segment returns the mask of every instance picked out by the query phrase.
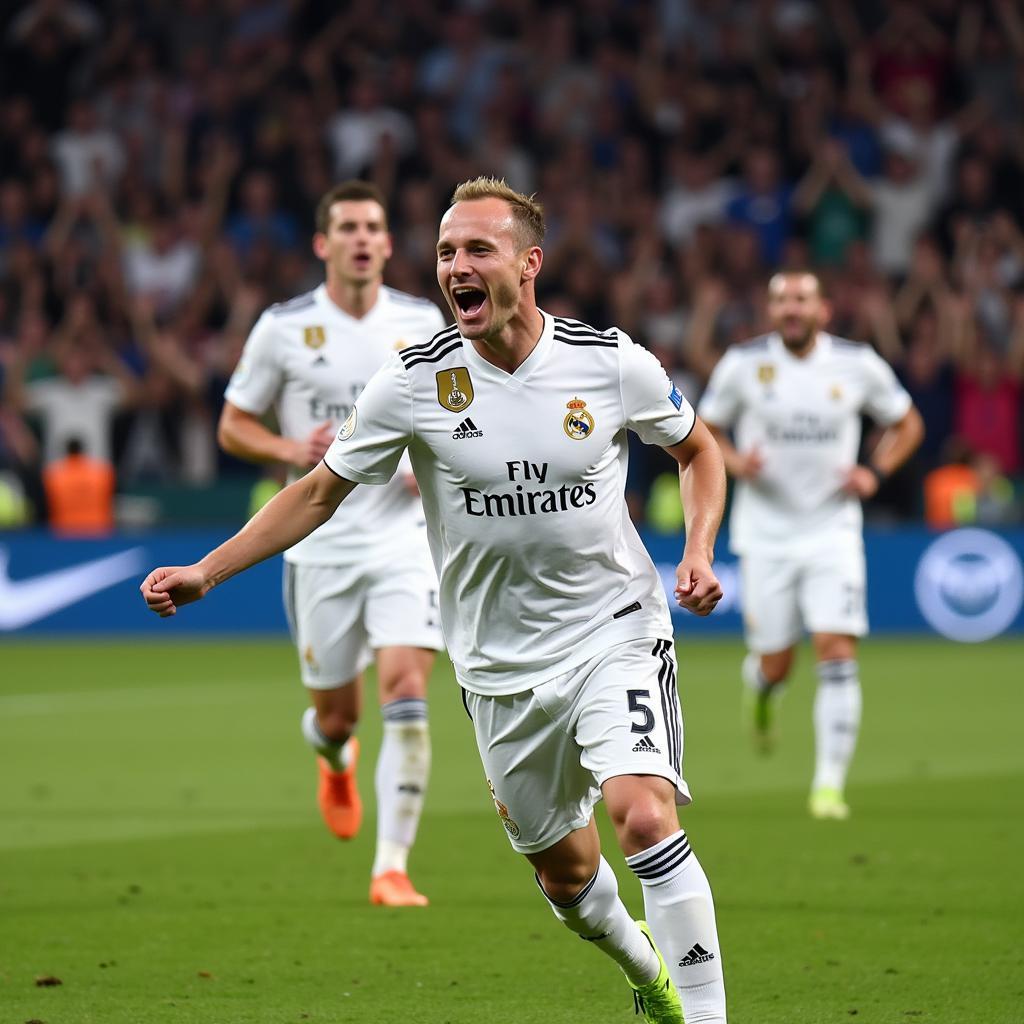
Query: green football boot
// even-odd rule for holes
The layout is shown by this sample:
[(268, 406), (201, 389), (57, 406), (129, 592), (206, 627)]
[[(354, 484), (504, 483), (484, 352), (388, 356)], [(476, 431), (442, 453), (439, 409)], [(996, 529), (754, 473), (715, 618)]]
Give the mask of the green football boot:
[(637, 923), (657, 956), (660, 964), (659, 974), (654, 980), (644, 985), (630, 985), (633, 990), (635, 1011), (637, 1015), (642, 1014), (644, 1020), (650, 1024), (685, 1024), (681, 1001), (677, 990), (669, 975), (667, 966), (651, 935), (650, 929), (645, 921), (640, 920)]
[(812, 817), (821, 820), (847, 820), (850, 816), (850, 809), (844, 798), (841, 790), (830, 787), (818, 787), (811, 792), (809, 800), (809, 810)]

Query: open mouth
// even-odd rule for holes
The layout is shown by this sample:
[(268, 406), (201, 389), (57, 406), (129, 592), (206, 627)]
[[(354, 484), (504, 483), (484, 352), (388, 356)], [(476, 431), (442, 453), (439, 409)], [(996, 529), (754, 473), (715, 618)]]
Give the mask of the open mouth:
[(356, 267), (361, 270), (364, 270), (370, 267), (371, 263), (371, 257), (369, 253), (358, 253), (353, 258)]
[(453, 290), (453, 298), (461, 313), (465, 316), (472, 316), (478, 313), (486, 301), (486, 294), (483, 290), (470, 286), (466, 286)]

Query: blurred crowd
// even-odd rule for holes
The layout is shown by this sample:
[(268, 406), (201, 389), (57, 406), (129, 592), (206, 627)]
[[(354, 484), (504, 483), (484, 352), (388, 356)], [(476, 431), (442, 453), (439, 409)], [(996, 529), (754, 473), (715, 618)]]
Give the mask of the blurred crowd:
[[(434, 278), (436, 227), (454, 183), (479, 173), (494, 174), (543, 200), (549, 221), (540, 303), (553, 312), (623, 329), (656, 352), (694, 402), (722, 350), (765, 329), (766, 279), (779, 267), (814, 267), (834, 305), (833, 331), (872, 344), (893, 364), (926, 419), (927, 439), (912, 465), (885, 486), (870, 511), (876, 517), (1003, 523), (1020, 518), (1024, 334), (1024, 10), (1016, 0), (734, 0), (461, 0), (223, 0), (30, 0), (0, 19), (0, 522), (45, 516), (45, 468), (65, 458), (69, 443), (114, 469), (120, 491), (149, 482), (200, 486), (246, 470), (217, 452), (214, 431), (224, 386), (250, 327), (264, 306), (316, 286), (323, 276), (309, 246), (316, 201), (337, 180), (361, 175), (388, 195), (395, 248), (387, 283), (442, 303)], [(631, 485), (638, 517), (661, 467), (657, 453), (637, 452)]]

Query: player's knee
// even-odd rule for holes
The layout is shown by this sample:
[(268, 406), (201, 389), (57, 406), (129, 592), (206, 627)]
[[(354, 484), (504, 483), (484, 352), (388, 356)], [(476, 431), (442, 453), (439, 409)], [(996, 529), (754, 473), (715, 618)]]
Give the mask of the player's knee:
[(761, 656), (760, 661), (760, 670), (766, 682), (770, 684), (776, 684), (786, 680), (791, 670), (793, 662), (793, 651), (785, 651)]
[(575, 863), (541, 868), (537, 870), (537, 877), (544, 892), (552, 903), (565, 905), (571, 903), (591, 880), (594, 874), (593, 865)]
[(856, 658), (856, 641), (854, 637), (838, 634), (816, 634), (813, 639), (816, 657), (818, 661), (850, 660)]
[(320, 730), (326, 738), (336, 742), (343, 742), (353, 733), (358, 722), (358, 716), (353, 709), (339, 707), (317, 710), (317, 723)]
[(629, 855), (649, 849), (680, 828), (674, 811), (668, 812), (661, 801), (652, 798), (635, 801), (611, 814), (622, 849)]
[(426, 676), (420, 669), (410, 668), (386, 679), (382, 678), (380, 683), (381, 697), (382, 703), (388, 703), (397, 700), (414, 698), (415, 699), (425, 699), (427, 683)]

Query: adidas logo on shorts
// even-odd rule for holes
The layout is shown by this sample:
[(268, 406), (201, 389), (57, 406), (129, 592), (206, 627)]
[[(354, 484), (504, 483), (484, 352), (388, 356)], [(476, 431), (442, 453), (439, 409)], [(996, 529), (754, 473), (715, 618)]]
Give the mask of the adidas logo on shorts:
[(456, 440), (483, 436), (483, 431), (478, 429), (472, 419), (467, 416), (456, 428), (451, 437)]
[(638, 741), (636, 745), (632, 748), (633, 752), (644, 752), (657, 754), (661, 753), (660, 749), (654, 744), (648, 736), (645, 736)]

